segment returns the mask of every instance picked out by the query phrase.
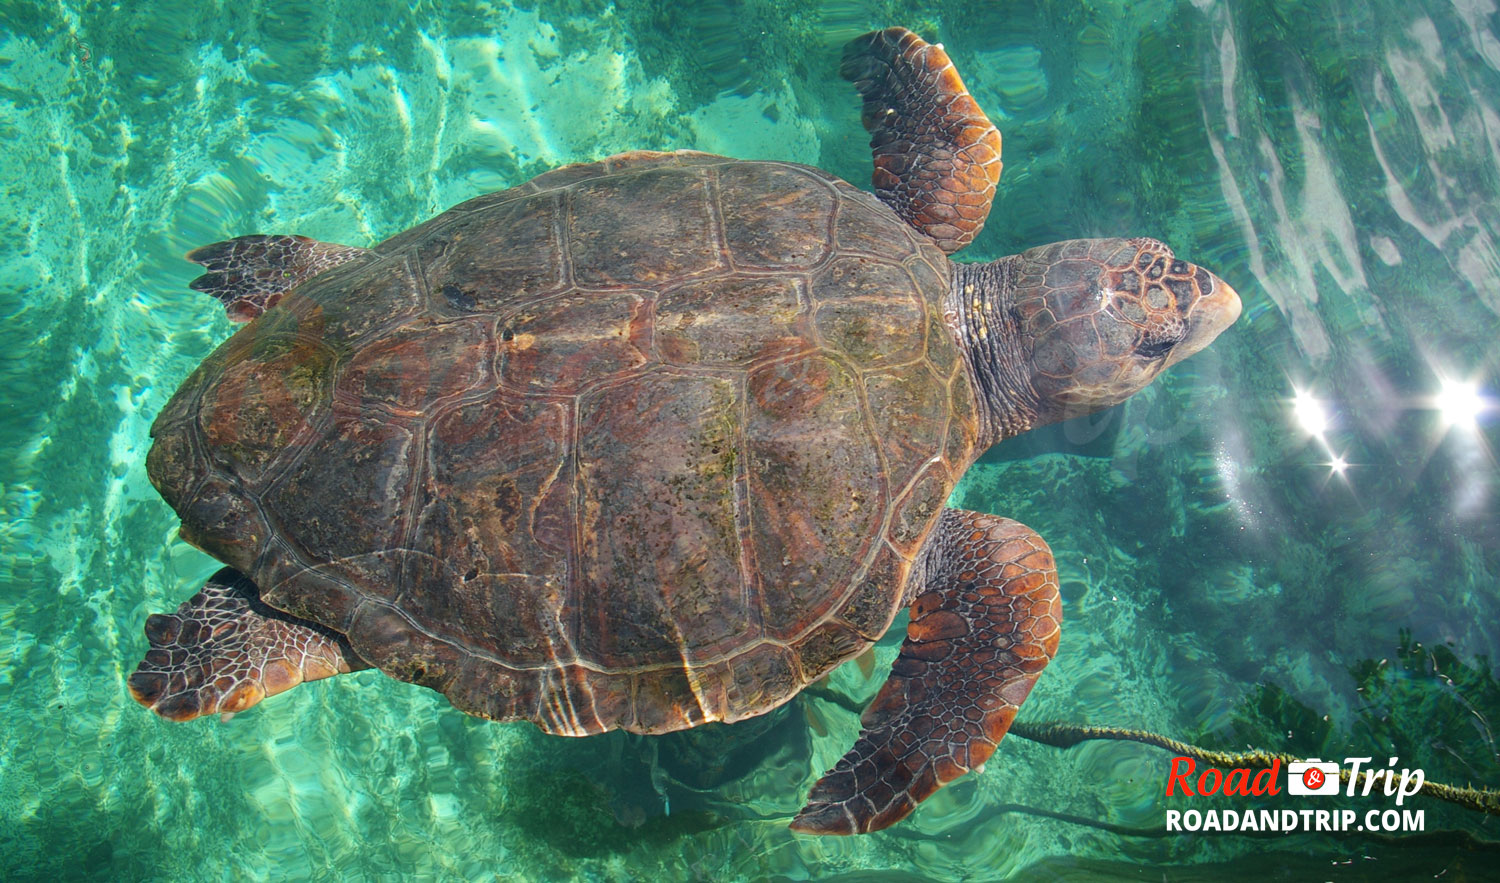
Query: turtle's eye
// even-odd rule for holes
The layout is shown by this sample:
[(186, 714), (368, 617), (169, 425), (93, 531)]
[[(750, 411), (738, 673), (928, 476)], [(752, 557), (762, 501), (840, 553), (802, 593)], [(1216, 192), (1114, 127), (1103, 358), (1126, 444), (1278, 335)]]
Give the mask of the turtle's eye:
[(1142, 344), (1135, 349), (1137, 355), (1147, 360), (1157, 360), (1165, 357), (1180, 340), (1171, 337)]

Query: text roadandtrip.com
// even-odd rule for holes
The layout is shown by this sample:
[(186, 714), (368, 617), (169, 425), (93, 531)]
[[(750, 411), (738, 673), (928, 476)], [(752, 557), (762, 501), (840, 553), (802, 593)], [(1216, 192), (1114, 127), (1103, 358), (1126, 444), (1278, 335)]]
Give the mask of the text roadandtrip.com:
[[(1189, 831), (1258, 832), (1424, 831), (1425, 810), (1374, 809), (1361, 813), (1353, 809), (1251, 810), (1190, 810), (1167, 809), (1165, 826), (1169, 832)], [(1195, 760), (1180, 756), (1173, 759), (1166, 786), (1166, 795), (1211, 796), (1272, 796), (1281, 794), (1281, 760), (1274, 760), (1270, 768), (1253, 773), (1250, 769), (1236, 768), (1225, 773), (1210, 766), (1195, 777)], [(1383, 784), (1384, 796), (1394, 797), (1397, 806), (1419, 791), (1426, 778), (1422, 769), (1395, 771), (1396, 757), (1390, 758), (1388, 770), (1370, 770), (1371, 757), (1354, 757), (1343, 760), (1350, 769), (1346, 796), (1370, 796), (1377, 783)], [(1340, 764), (1313, 759), (1287, 764), (1286, 793), (1295, 796), (1331, 796), (1340, 794)]]

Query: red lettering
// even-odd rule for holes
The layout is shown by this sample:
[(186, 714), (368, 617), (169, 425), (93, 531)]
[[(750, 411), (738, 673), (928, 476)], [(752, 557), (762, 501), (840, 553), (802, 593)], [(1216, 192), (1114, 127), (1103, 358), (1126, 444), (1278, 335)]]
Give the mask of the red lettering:
[[(1223, 775), (1218, 769), (1212, 768), (1208, 768), (1201, 775), (1199, 781), (1199, 794), (1207, 796), (1218, 792), (1222, 784)], [(1212, 776), (1212, 784), (1209, 784), (1210, 780), (1210, 773)]]
[(1280, 770), (1281, 760), (1277, 757), (1269, 769), (1257, 773), (1250, 788), (1250, 793), (1257, 796), (1276, 795), (1281, 794), (1280, 779)]
[(1250, 771), (1245, 768), (1237, 768), (1230, 771), (1225, 780), (1223, 793), (1229, 795), (1250, 796)]
[(1246, 768), (1233, 768), (1226, 774), (1211, 766), (1198, 775), (1196, 791), (1189, 777), (1195, 773), (1195, 761), (1188, 757), (1181, 756), (1173, 758), (1166, 788), (1166, 796), (1174, 796), (1180, 786), (1182, 793), (1191, 796), (1208, 796), (1219, 794), (1238, 796), (1277, 796), (1283, 791), (1280, 782), (1281, 759), (1274, 759), (1269, 769), (1264, 769), (1251, 778), (1251, 770)]
[[(1174, 796), (1174, 786), (1180, 786), (1185, 794), (1193, 796), (1198, 796), (1192, 789), (1186, 778), (1193, 773), (1195, 764), (1192, 758), (1180, 756), (1173, 758), (1166, 787), (1166, 796)], [(1185, 769), (1179, 770), (1179, 764), (1185, 764)]]

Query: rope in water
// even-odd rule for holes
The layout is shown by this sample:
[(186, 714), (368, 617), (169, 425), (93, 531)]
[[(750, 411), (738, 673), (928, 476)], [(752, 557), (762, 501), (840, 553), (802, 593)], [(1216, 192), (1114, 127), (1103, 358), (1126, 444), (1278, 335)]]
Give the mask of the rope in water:
[[(1146, 731), (1109, 727), (1081, 726), (1055, 722), (1035, 723), (1015, 721), (1008, 732), (1027, 740), (1059, 748), (1071, 748), (1085, 741), (1098, 740), (1130, 741), (1155, 746), (1181, 755), (1195, 758), (1216, 767), (1269, 769), (1276, 761), (1286, 764), (1302, 760), (1289, 754), (1263, 751), (1227, 752), (1208, 749)], [(1500, 791), (1454, 786), (1425, 780), (1417, 793), (1491, 815), (1500, 815)], [(1340, 768), (1340, 782), (1348, 782), (1351, 777), (1349, 769)]]

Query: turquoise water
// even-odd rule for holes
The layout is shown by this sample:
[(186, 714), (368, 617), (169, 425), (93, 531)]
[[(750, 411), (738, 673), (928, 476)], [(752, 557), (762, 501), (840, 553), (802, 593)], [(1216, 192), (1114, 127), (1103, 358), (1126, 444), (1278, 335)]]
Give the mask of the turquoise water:
[(854, 739), (857, 703), (876, 689), (900, 636), (882, 642), (872, 674), (854, 663), (755, 731), (753, 750), (620, 735), (570, 741), (464, 717), (439, 696), (368, 672), (303, 687), (223, 723), (164, 724), (128, 700), (123, 681), (144, 650), (144, 616), (176, 606), (216, 565), (175, 538), (175, 518), (146, 481), (147, 426), (179, 382), (232, 329), (215, 302), (188, 290), (188, 249), (235, 234), (272, 230), (367, 246), (470, 196), (517, 184), (548, 168), (634, 148), (687, 148), (816, 164), (863, 186), (870, 166), (853, 90), (835, 76), (841, 43), (868, 28), (902, 23), (942, 42), (1005, 135), (1006, 171), (988, 229), (964, 257), (985, 260), (1058, 238), (1155, 235), (1232, 282), (1245, 298), (1245, 318), (1214, 345), (1120, 408), (1007, 443), (983, 458), (956, 493), (956, 503), (1028, 522), (1057, 552), (1066, 616), (1062, 648), (1021, 717), (1138, 727), (1233, 750), (1252, 745), (1311, 756), (1396, 755), (1438, 781), (1500, 785), (1500, 696), (1492, 660), (1500, 657), (1499, 410), (1448, 426), (1434, 398), (1447, 378), (1500, 392), (1500, 17), (1493, 2), (790, 3), (611, 4), (579, 2), (347, 3), (320, 10), (280, 3), (0, 4), (0, 295), (3, 299), (0, 596), (0, 874), (4, 879), (809, 879), (1190, 879), (1479, 877), (1497, 859), (1487, 818), (1427, 801), (1424, 835), (1189, 836), (1162, 831), (1166, 808), (1246, 806), (1162, 798), (1168, 754), (1133, 744), (1095, 743), (1064, 751), (1009, 739), (984, 774), (961, 779), (889, 832), (852, 839), (797, 838), (784, 829), (812, 782)]

